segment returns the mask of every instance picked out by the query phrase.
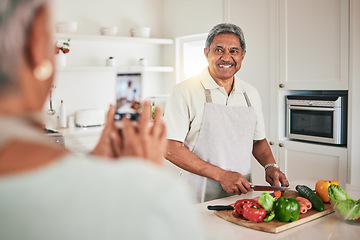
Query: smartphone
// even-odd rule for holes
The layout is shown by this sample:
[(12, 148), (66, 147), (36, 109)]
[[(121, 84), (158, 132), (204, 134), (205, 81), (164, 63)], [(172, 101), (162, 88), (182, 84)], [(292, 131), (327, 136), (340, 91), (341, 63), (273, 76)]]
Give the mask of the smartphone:
[(142, 98), (142, 76), (141, 72), (134, 72), (136, 73), (130, 72), (132, 73), (117, 73), (116, 80), (116, 112), (114, 116), (115, 120), (120, 120), (125, 116), (132, 120), (132, 121), (136, 121), (139, 117), (140, 113), (139, 114)]

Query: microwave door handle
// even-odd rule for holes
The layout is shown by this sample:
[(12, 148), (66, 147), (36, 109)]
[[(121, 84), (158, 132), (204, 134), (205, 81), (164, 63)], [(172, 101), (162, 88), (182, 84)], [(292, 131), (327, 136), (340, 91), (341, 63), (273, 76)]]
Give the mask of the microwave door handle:
[(289, 106), (289, 109), (305, 110), (321, 111), (334, 111), (337, 109), (333, 108), (327, 108), (313, 107), (309, 107), (293, 106)]

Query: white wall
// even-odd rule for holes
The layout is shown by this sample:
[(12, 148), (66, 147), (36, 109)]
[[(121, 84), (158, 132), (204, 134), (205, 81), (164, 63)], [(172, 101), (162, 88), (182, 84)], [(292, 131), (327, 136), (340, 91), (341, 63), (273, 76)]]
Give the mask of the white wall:
[(224, 20), (223, 11), (223, 0), (177, 0), (163, 0), (163, 19), (161, 25), (163, 29), (164, 37), (175, 38), (180, 36), (197, 34), (202, 33), (207, 33), (214, 25), (223, 21)]
[[(178, 37), (204, 33), (207, 33), (215, 25), (224, 21), (225, 18), (223, 8), (224, 3), (223, 2), (228, 0), (180, 0), (163, 0), (163, 18), (161, 22), (161, 26), (163, 30), (164, 37), (174, 39)], [(173, 66), (176, 66), (175, 59), (175, 44), (174, 46), (165, 48), (164, 61)], [(167, 80), (173, 87), (176, 83), (176, 76), (175, 73)], [(168, 91), (171, 92), (171, 87)]]
[(119, 30), (119, 35), (124, 36), (130, 36), (130, 29), (132, 28), (148, 26), (152, 28), (152, 36), (159, 37), (163, 35), (160, 22), (162, 18), (162, 0), (54, 0), (55, 4), (55, 19), (58, 21), (78, 21), (78, 33), (83, 33), (98, 34), (100, 27), (118, 26)]

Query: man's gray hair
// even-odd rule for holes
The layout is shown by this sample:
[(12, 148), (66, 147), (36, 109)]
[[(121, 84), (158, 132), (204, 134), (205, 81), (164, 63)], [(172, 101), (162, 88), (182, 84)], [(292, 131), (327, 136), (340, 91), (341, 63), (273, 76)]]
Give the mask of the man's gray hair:
[(37, 10), (50, 0), (1, 0), (0, 3), (0, 94), (4, 93), (11, 87), (15, 86), (17, 83), (16, 79), (19, 63), (25, 59), (24, 51), (29, 32), (29, 27)]
[(210, 52), (210, 46), (213, 41), (214, 37), (220, 34), (233, 34), (237, 36), (239, 38), (241, 47), (242, 48), (242, 52), (243, 54), (245, 50), (246, 52), (246, 47), (245, 40), (243, 32), (241, 28), (234, 24), (228, 23), (220, 23), (212, 28), (209, 33), (206, 40), (205, 46), (208, 52), (209, 50)]

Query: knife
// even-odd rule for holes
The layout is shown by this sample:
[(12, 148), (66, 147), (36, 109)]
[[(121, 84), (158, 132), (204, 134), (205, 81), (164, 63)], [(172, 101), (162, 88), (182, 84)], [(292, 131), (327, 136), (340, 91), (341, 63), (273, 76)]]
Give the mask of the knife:
[(283, 191), (288, 190), (291, 188), (289, 187), (272, 186), (266, 186), (256, 185), (252, 185), (251, 188), (254, 191)]
[(218, 205), (210, 206), (211, 205), (207, 206), (207, 209), (210, 210), (222, 211), (225, 210), (234, 210), (234, 207), (229, 205)]

